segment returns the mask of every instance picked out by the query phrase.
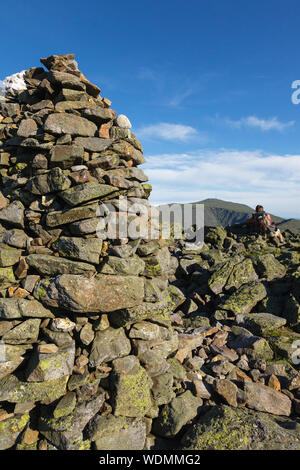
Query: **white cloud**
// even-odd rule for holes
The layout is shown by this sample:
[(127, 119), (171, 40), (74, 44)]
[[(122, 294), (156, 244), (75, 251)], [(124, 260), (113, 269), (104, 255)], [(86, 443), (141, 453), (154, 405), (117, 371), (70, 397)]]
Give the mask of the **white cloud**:
[(242, 151), (223, 149), (214, 150), (202, 150), (198, 152), (180, 154), (173, 154), (151, 155), (147, 157), (147, 162), (144, 166), (146, 172), (153, 187), (151, 202), (155, 204), (174, 202), (190, 202), (197, 201), (207, 198), (217, 198), (254, 206), (261, 204), (271, 212), (286, 218), (291, 217), (300, 218), (300, 155), (290, 155), (266, 154), (261, 151)]
[(280, 122), (277, 117), (274, 117), (266, 119), (262, 119), (255, 116), (248, 116), (236, 121), (226, 118), (224, 120), (225, 123), (231, 127), (236, 128), (247, 127), (251, 127), (258, 128), (263, 131), (275, 130), (282, 131), (285, 129), (294, 125), (296, 121)]
[(156, 124), (143, 127), (137, 130), (136, 133), (139, 138), (150, 138), (168, 140), (177, 140), (186, 142), (198, 136), (198, 133), (196, 129), (190, 126), (179, 124), (174, 124), (161, 122), (161, 123)]

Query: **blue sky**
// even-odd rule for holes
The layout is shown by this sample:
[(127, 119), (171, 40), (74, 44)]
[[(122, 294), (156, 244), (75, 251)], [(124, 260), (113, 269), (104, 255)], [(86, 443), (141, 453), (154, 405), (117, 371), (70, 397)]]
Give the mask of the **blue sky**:
[(23, 1), (15, 0), (13, 4), (6, 2), (1, 6), (1, 28), (2, 44), (0, 78), (39, 64), (39, 58), (54, 54), (74, 52), (80, 68), (89, 79), (100, 86), (103, 95), (112, 100), (113, 109), (128, 116), (132, 122), (133, 130), (142, 142), (148, 162), (144, 167), (153, 186), (152, 203), (177, 202), (190, 202), (212, 197), (255, 205), (260, 202), (271, 212), (286, 217), (300, 217), (300, 106), (292, 103), (292, 82), (300, 78), (299, 44), (300, 40), (300, 3), (296, 0), (154, 0), (133, 0), (108, 2), (100, 0), (39, 2), (35, 0)]

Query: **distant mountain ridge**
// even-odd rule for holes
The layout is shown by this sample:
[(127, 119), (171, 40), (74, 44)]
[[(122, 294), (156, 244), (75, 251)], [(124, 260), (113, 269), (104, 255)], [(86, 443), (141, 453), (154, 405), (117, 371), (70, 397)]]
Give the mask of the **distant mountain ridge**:
[[(205, 199), (191, 204), (204, 204), (204, 220), (205, 226), (230, 226), (238, 223), (242, 223), (249, 218), (255, 209), (247, 205), (216, 199)], [(289, 230), (295, 233), (300, 233), (300, 220), (296, 219), (285, 219), (271, 214), (272, 221), (273, 221), (277, 224), (281, 231)], [(161, 211), (168, 206), (171, 206), (172, 204), (159, 205), (158, 208)]]

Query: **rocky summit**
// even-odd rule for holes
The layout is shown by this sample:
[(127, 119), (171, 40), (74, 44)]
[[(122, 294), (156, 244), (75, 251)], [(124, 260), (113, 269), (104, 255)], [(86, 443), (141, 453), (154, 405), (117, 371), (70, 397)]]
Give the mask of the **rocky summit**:
[(145, 162), (141, 144), (132, 132), (128, 117), (111, 109), (111, 103), (79, 70), (73, 54), (41, 58), (42, 67), (34, 67), (22, 73), (25, 86), (7, 90), (0, 109), (0, 449), (41, 450), (244, 449), (300, 449), (300, 237), (289, 232), (281, 246), (261, 236), (237, 233), (229, 228), (206, 226), (204, 243), (200, 246), (186, 241), (162, 238), (158, 211), (147, 202), (152, 188), (140, 165)]

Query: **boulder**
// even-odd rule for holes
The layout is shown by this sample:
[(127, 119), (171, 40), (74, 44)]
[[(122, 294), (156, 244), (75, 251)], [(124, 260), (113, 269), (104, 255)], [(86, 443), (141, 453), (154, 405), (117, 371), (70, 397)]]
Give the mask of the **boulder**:
[(143, 417), (152, 406), (151, 390), (152, 382), (145, 370), (140, 364), (136, 356), (130, 356), (113, 360), (113, 372), (110, 378), (110, 384), (112, 392), (113, 408), (115, 416), (135, 417)]
[(116, 274), (129, 275), (133, 275), (137, 276), (143, 272), (145, 267), (145, 262), (138, 257), (132, 257), (128, 259), (121, 258), (114, 256), (108, 256), (100, 267), (100, 272), (104, 274)]
[(84, 148), (78, 145), (56, 145), (51, 149), (50, 156), (50, 166), (55, 167), (59, 167), (64, 169), (69, 168), (75, 165), (81, 164), (83, 161), (84, 152)]
[(0, 210), (0, 221), (5, 223), (9, 225), (7, 226), (19, 228), (24, 228), (24, 208), (23, 204), (19, 201), (15, 201), (10, 204), (4, 208)]
[(167, 437), (176, 436), (178, 433), (189, 421), (197, 416), (203, 403), (202, 399), (195, 397), (189, 390), (173, 399), (168, 405), (164, 405), (161, 410), (158, 418), (156, 418), (153, 422), (152, 432), (163, 437)]
[(28, 413), (22, 415), (18, 414), (9, 417), (1, 421), (0, 430), (0, 450), (5, 450), (11, 448), (15, 444), (16, 440), (20, 434), (29, 422), (30, 417)]
[(143, 450), (146, 438), (146, 424), (141, 418), (130, 418), (119, 416), (109, 415), (107, 416), (97, 416), (88, 426), (88, 436), (90, 440), (95, 442), (95, 446), (97, 450)]
[(266, 297), (267, 293), (265, 286), (261, 283), (253, 281), (248, 283), (244, 284), (231, 295), (221, 306), (222, 309), (230, 311), (236, 315), (239, 314), (249, 313), (255, 305), (264, 298)]
[(32, 355), (26, 370), (27, 382), (40, 382), (51, 381), (62, 377), (71, 375), (73, 370), (75, 355), (75, 343), (73, 342), (72, 344), (62, 347), (56, 352), (52, 354), (42, 353), (38, 350)]
[(270, 413), (276, 415), (289, 416), (291, 413), (291, 402), (290, 398), (286, 395), (282, 393), (264, 385), (257, 383), (245, 382), (244, 388), (246, 396), (246, 405), (250, 408), (259, 411)]
[(195, 450), (193, 451), (213, 450), (299, 450), (300, 446), (300, 431), (299, 424), (286, 418), (274, 417), (269, 414), (246, 409), (247, 408), (234, 408), (227, 406), (214, 406), (198, 420), (198, 422), (188, 429), (181, 441), (183, 450)]
[(72, 450), (89, 449), (89, 443), (83, 440), (82, 432), (88, 423), (99, 411), (103, 405), (105, 397), (104, 394), (98, 394), (96, 397), (89, 401), (84, 402), (75, 408), (73, 412), (65, 416), (58, 418), (49, 417), (47, 412), (41, 415), (39, 422), (39, 428), (42, 435), (56, 447), (61, 450)]
[[(84, 239), (76, 237), (61, 237), (52, 244), (52, 248), (58, 252), (61, 257), (70, 258), (90, 263), (99, 264), (99, 260), (103, 243), (101, 239), (95, 238)], [(81, 274), (75, 272), (72, 274)]]
[(33, 254), (26, 257), (26, 261), (30, 267), (36, 271), (43, 276), (53, 276), (61, 274), (66, 274), (85, 275), (89, 277), (93, 275), (96, 271), (95, 267), (90, 264), (82, 262), (72, 261), (61, 257), (57, 257), (48, 255), (38, 254)]
[(131, 344), (125, 333), (124, 328), (115, 329), (109, 328), (102, 331), (97, 331), (92, 346), (91, 352), (89, 358), (89, 362), (92, 367), (99, 365), (105, 362), (109, 362), (115, 359), (129, 355), (131, 350)]
[(59, 193), (59, 197), (64, 201), (71, 206), (76, 206), (85, 202), (95, 199), (100, 199), (119, 190), (116, 187), (104, 184), (102, 184), (91, 182), (86, 183), (74, 186)]
[(108, 276), (104, 275), (88, 279), (82, 276), (64, 274), (48, 280), (41, 280), (34, 289), (34, 296), (48, 306), (57, 307), (76, 312), (86, 313), (93, 312), (109, 313), (119, 309), (128, 308), (141, 304), (144, 296), (144, 282), (142, 278), (131, 276)]
[(2, 336), (2, 342), (9, 344), (22, 344), (33, 343), (37, 342), (41, 320), (36, 318), (37, 319), (30, 319), (23, 322), (11, 329)]
[(233, 288), (237, 289), (244, 284), (249, 282), (258, 280), (258, 276), (255, 271), (253, 265), (252, 261), (248, 258), (235, 265), (227, 280), (225, 288), (227, 291)]
[(53, 113), (48, 116), (45, 122), (44, 127), (44, 131), (52, 133), (58, 135), (68, 134), (86, 137), (94, 136), (97, 130), (97, 126), (90, 121), (82, 117), (71, 114), (63, 113)]
[(284, 265), (279, 262), (274, 256), (274, 255), (270, 253), (265, 253), (267, 254), (260, 255), (254, 258), (255, 267), (260, 276), (266, 278), (268, 282), (274, 280), (272, 279), (280, 278), (284, 277), (286, 273), (286, 269)]
[(247, 314), (241, 314), (237, 315), (236, 320), (237, 324), (243, 326), (250, 331), (255, 335), (262, 336), (266, 336), (270, 335), (279, 328), (280, 328), (286, 324), (286, 319), (281, 317), (276, 316), (269, 313), (251, 313)]
[(62, 396), (66, 394), (66, 387), (69, 376), (63, 376), (57, 379), (41, 382), (24, 382), (20, 380), (14, 375), (10, 375), (0, 380), (0, 401), (7, 401), (13, 403), (40, 402), (43, 404), (48, 404), (53, 402)]

